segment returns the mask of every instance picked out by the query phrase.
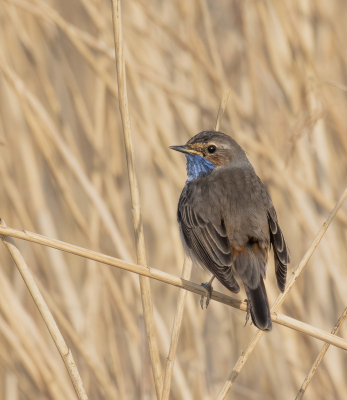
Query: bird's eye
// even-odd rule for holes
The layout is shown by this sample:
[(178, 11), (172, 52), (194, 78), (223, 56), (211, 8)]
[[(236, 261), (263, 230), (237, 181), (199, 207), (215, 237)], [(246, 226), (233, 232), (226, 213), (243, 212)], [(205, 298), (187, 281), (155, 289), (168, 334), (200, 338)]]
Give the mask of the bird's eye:
[(216, 146), (212, 145), (211, 144), (208, 148), (208, 152), (211, 154), (213, 154), (216, 150)]

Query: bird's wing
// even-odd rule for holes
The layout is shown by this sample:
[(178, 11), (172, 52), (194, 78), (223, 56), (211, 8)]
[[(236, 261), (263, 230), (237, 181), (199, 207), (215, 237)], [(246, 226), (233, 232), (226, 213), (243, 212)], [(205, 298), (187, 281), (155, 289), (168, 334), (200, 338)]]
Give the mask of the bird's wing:
[(285, 289), (287, 270), (287, 265), (290, 261), (289, 249), (286, 244), (281, 230), (279, 226), (275, 209), (271, 207), (268, 212), (268, 218), (270, 234), (270, 242), (273, 246), (275, 262), (275, 267), (277, 282), (279, 288), (282, 293)]
[(237, 293), (240, 289), (239, 285), (234, 277), (231, 269), (232, 261), (231, 247), (227, 235), (223, 220), (218, 223), (211, 223), (206, 216), (198, 213), (181, 197), (178, 208), (177, 215), (182, 238), (187, 254), (200, 265), (216, 276), (219, 281), (232, 292)]

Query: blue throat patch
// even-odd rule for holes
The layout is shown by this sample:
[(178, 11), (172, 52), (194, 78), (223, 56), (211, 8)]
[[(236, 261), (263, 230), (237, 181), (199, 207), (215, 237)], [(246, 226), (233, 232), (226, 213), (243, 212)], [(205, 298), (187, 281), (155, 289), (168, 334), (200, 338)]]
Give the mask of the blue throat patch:
[(189, 182), (208, 174), (214, 169), (215, 165), (204, 157), (194, 154), (185, 154), (187, 161), (187, 173), (188, 177), (187, 182)]

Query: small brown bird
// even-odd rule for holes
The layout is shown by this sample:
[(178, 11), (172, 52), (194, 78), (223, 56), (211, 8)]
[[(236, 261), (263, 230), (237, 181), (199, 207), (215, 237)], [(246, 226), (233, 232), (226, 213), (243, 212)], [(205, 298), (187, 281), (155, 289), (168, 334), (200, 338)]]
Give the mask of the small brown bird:
[(255, 172), (243, 149), (229, 136), (217, 131), (203, 131), (192, 138), (183, 146), (172, 146), (171, 149), (185, 153), (187, 160), (187, 171), (188, 177), (179, 200), (177, 216), (183, 245), (186, 252), (195, 262), (214, 275), (208, 284), (204, 284), (209, 294), (206, 303), (207, 308), (212, 290), (211, 283), (215, 277), (231, 292), (238, 293), (240, 289), (235, 277), (240, 278), (244, 285), (247, 296), (249, 309), (254, 325), (263, 330), (272, 330), (272, 325), (268, 300), (264, 282), (267, 264), (269, 247), (273, 245), (277, 283), (281, 293), (285, 289), (287, 270), (287, 265), (290, 261), (289, 251), (278, 223), (276, 212), (267, 189)]

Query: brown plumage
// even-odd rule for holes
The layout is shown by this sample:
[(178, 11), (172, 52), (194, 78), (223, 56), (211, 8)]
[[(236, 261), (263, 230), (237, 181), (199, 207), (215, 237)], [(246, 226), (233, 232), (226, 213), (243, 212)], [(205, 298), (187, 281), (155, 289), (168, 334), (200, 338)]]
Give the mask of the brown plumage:
[(183, 245), (188, 255), (197, 263), (209, 271), (226, 287), (234, 293), (239, 293), (240, 286), (234, 277), (239, 277), (245, 287), (253, 323), (260, 329), (271, 330), (272, 326), (268, 301), (264, 281), (269, 248), (272, 244), (274, 251), (276, 276), (279, 289), (283, 291), (285, 287), (287, 268), (289, 261), (289, 252), (278, 224), (277, 216), (267, 189), (255, 172), (242, 148), (230, 137), (220, 132), (204, 131), (193, 137), (183, 146), (172, 148), (186, 154), (188, 179), (180, 197), (177, 214)]

